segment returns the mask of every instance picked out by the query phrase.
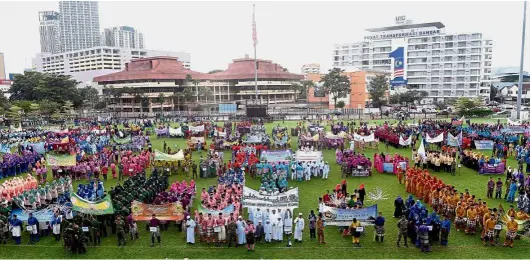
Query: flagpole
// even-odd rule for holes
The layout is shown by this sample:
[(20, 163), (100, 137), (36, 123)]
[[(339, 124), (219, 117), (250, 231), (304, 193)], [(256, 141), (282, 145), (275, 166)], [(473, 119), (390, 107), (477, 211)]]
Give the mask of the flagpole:
[(521, 51), (520, 56), (521, 56), (520, 60), (519, 77), (518, 85), (517, 106), (517, 120), (521, 120), (521, 106), (522, 92), (523, 78), (524, 80), (523, 73), (524, 56), (525, 40), (526, 18), (526, 13), (527, 3), (525, 0), (524, 3), (523, 15), (522, 36)]
[[(255, 73), (254, 77), (255, 81), (255, 94), (256, 102), (258, 99), (258, 94), (257, 75), (257, 53), (256, 40), (254, 40), (254, 57)], [(254, 34), (256, 33), (255, 30), (256, 30), (255, 25), (255, 4), (253, 4), (253, 28)]]

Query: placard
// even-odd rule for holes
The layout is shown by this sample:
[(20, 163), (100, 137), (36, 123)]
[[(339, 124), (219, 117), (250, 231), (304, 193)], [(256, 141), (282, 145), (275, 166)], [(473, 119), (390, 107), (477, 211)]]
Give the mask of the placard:
[(495, 225), (495, 228), (493, 229), (498, 230), (502, 230), (502, 225), (498, 224), (500, 225)]
[(29, 224), (26, 228), (27, 231), (33, 231), (33, 226), (29, 226)]
[(290, 226), (285, 226), (284, 228), (284, 232), (287, 233), (293, 232), (292, 231), (292, 227)]
[(356, 230), (356, 232), (364, 232), (364, 227), (357, 227)]
[(158, 228), (156, 227), (150, 227), (150, 232), (157, 232), (158, 230)]
[(214, 228), (214, 232), (219, 233), (217, 232), (221, 232), (221, 226), (217, 226), (215, 227)]
[(427, 226), (429, 231), (432, 231), (433, 230), (433, 226)]
[(82, 231), (85, 232), (89, 232), (89, 227), (82, 227)]

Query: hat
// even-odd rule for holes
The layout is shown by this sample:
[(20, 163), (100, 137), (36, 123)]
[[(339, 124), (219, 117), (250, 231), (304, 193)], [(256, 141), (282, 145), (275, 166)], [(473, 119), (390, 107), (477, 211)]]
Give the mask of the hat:
[(304, 214), (300, 213), (299, 212), (299, 216), (302, 216)]
[(259, 219), (258, 223), (262, 223), (261, 219), (260, 221)]
[(187, 216), (187, 219), (190, 219), (190, 216)]

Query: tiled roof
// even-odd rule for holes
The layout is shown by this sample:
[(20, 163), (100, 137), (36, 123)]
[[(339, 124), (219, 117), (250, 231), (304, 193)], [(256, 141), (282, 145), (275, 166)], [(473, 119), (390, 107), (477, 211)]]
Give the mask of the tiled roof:
[[(182, 63), (173, 57), (153, 57), (133, 60), (126, 65), (126, 70), (93, 78), (95, 82), (101, 82), (124, 81), (137, 80), (178, 79), (185, 79), (189, 73), (193, 79), (204, 80), (239, 80), (254, 79), (254, 60), (249, 58), (239, 59), (234, 60), (225, 71), (212, 74), (208, 74), (194, 71), (185, 68)], [(282, 66), (267, 60), (257, 60), (258, 64), (258, 79), (265, 79), (298, 80), (303, 79), (303, 75), (286, 72)]]

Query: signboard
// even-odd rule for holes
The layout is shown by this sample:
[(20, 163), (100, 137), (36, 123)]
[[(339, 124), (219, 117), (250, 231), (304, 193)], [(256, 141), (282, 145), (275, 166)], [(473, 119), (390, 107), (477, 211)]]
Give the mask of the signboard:
[(76, 159), (75, 155), (58, 155), (46, 154), (45, 157), (46, 157), (47, 165), (50, 166), (76, 166)]
[(290, 150), (273, 150), (275, 151), (265, 150), (267, 151), (262, 151), (260, 158), (261, 161), (274, 162), (284, 162), (291, 161), (293, 158), (292, 151)]
[(374, 222), (377, 216), (378, 208), (377, 204), (369, 207), (358, 209), (343, 209), (334, 207), (324, 206), (323, 212), (321, 212), (324, 220), (327, 225), (336, 226), (349, 226), (354, 218), (360, 221), (365, 222)]
[(295, 157), (296, 161), (321, 161), (323, 157), (321, 151), (300, 151), (300, 150), (296, 152)]
[(221, 213), (225, 216), (228, 216), (235, 211), (234, 205), (232, 204), (230, 204), (230, 205), (221, 210), (214, 210), (208, 209), (203, 207), (203, 205), (200, 205), (198, 211), (204, 215), (206, 215), (210, 214), (213, 216), (218, 216), (220, 212)]
[(105, 196), (103, 200), (96, 202), (88, 201), (80, 197), (76, 193), (72, 193), (71, 201), (72, 205), (72, 210), (78, 212), (85, 214), (92, 215), (100, 215), (113, 214), (114, 210), (111, 199), (110, 195)]
[(298, 187), (283, 193), (275, 195), (267, 195), (261, 194), (257, 191), (252, 189), (245, 186), (243, 192), (242, 203), (244, 208), (259, 208), (263, 210), (268, 208), (269, 209), (294, 209), (299, 207)]
[(494, 145), (493, 141), (489, 140), (476, 140), (474, 141), (476, 149), (481, 150), (489, 150), (493, 149), (493, 145)]
[(155, 153), (154, 158), (155, 161), (177, 161), (184, 160), (184, 155), (182, 149), (180, 150), (175, 154), (167, 154), (155, 149)]
[(165, 221), (169, 220), (173, 220), (175, 221), (179, 220), (183, 220), (185, 211), (180, 202), (169, 203), (160, 205), (148, 204), (142, 203), (137, 201), (133, 201), (131, 205), (131, 210), (133, 219), (137, 221), (148, 221), (152, 219), (152, 215), (156, 214), (157, 219)]

